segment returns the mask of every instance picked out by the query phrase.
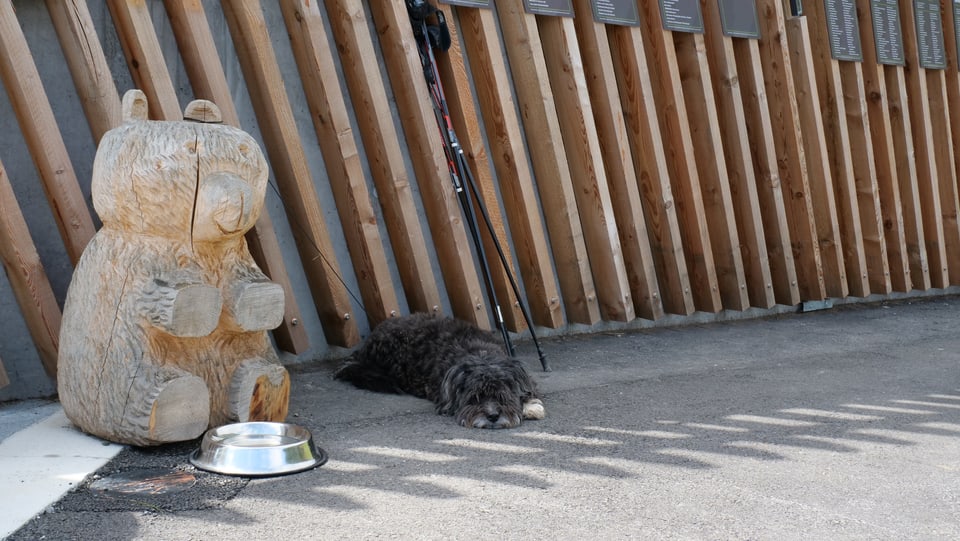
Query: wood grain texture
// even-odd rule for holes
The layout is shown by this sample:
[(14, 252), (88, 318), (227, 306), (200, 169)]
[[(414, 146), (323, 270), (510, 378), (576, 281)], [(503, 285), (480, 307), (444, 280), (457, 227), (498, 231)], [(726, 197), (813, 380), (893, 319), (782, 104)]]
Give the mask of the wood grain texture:
[(611, 27), (607, 30), (611, 41), (611, 50), (626, 127), (644, 210), (665, 311), (674, 314), (688, 315), (695, 310), (676, 205), (671, 186), (666, 154), (661, 135), (644, 44), (639, 28)]
[[(772, 215), (769, 221), (770, 232), (766, 234), (758, 184), (748, 127), (748, 120), (741, 87), (741, 78), (747, 79), (745, 85), (750, 89), (754, 88), (757, 66), (750, 66), (742, 78), (739, 74), (733, 40), (723, 35), (718, 4), (706, 1), (701, 5), (705, 22), (705, 45), (716, 103), (717, 114), (739, 238), (747, 291), (751, 305), (766, 308), (775, 304), (775, 292), (767, 243), (768, 237), (772, 242), (777, 255), (789, 251), (789, 240), (781, 238), (780, 233), (786, 229), (785, 214), (777, 214), (775, 209), (769, 208), (768, 213)], [(753, 116), (752, 121), (762, 123), (763, 119)], [(755, 160), (762, 161), (767, 156), (758, 156)], [(752, 44), (754, 40), (740, 40)], [(763, 127), (754, 125), (755, 131)]]
[[(216, 103), (226, 124), (240, 128), (240, 122), (225, 75), (202, 4), (197, 0), (165, 0), (165, 5), (179, 50), (196, 96)], [(301, 312), (293, 290), (274, 226), (268, 212), (264, 209), (253, 228), (246, 236), (248, 246), (256, 262), (271, 279), (283, 288), (285, 296), (283, 322), (272, 332), (277, 345), (282, 350), (296, 354), (306, 351), (309, 347), (310, 341), (302, 322)]]
[(438, 125), (434, 114), (406, 8), (399, 2), (375, 2), (370, 7), (377, 29), (387, 69), (400, 112), (400, 120), (430, 228), (447, 291), (454, 313), (457, 317), (484, 328), (490, 327), (489, 308), (475, 263), (467, 230), (445, 159)]
[(177, 98), (153, 24), (147, 3), (140, 0), (106, 0), (135, 85), (139, 88), (144, 89), (150, 109), (150, 118), (157, 120), (178, 120), (182, 118), (182, 110)]
[(47, 0), (46, 5), (58, 37), (95, 142), (99, 142), (103, 134), (120, 123), (120, 100), (95, 27), (85, 0)]
[[(452, 44), (448, 53), (437, 53), (437, 61), (455, 129), (466, 136), (461, 142), (493, 223), (496, 235), (510, 262), (506, 271), (498, 259), (489, 234), (484, 234), (485, 247), (500, 299), (513, 299), (505, 272), (516, 274), (510, 252), (511, 246), (516, 254), (526, 303), (535, 324), (556, 329), (564, 323), (558, 283), (553, 272), (545, 228), (537, 203), (536, 194), (526, 161), (521, 132), (513, 98), (509, 91), (509, 81), (493, 13), (489, 9), (453, 8), (441, 5), (450, 28)], [(516, 302), (503, 314), (507, 323), (521, 330), (525, 325)], [(471, 77), (474, 83), (478, 108), (474, 106), (474, 94), (471, 90)], [(504, 218), (509, 222), (511, 237), (507, 236)], [(504, 197), (498, 200), (497, 183)], [(484, 145), (484, 127), (489, 151)], [(488, 164), (493, 163), (496, 180)]]
[(939, 84), (932, 89), (925, 69), (920, 67), (918, 44), (915, 23), (915, 16), (912, 0), (899, 0), (901, 26), (906, 64), (904, 70), (906, 82), (906, 94), (912, 132), (912, 139), (916, 170), (916, 181), (919, 197), (920, 211), (931, 285), (937, 288), (946, 287), (949, 283), (946, 243), (939, 186), (940, 173), (938, 160), (936, 156), (935, 130), (931, 108), (931, 92), (940, 92)]
[(827, 296), (821, 262), (821, 251), (812, 202), (812, 195), (807, 168), (807, 158), (803, 143), (797, 93), (788, 42), (782, 3), (777, 0), (758, 0), (757, 5), (762, 37), (758, 43), (764, 83), (764, 89), (769, 105), (774, 147), (776, 151), (780, 183), (787, 208), (787, 214), (801, 300), (820, 300)]
[(50, 377), (55, 378), (57, 373), (57, 357), (61, 320), (61, 311), (43, 267), (4, 167), (0, 163), (0, 256), (11, 288), (44, 369)]
[(663, 29), (660, 11), (655, 3), (645, 3), (640, 6), (648, 65), (652, 71), (652, 90), (658, 112), (661, 132), (678, 212), (692, 290), (697, 309), (706, 312), (718, 312), (722, 307), (716, 265), (704, 205), (690, 121), (686, 108), (679, 65), (672, 32)]
[(617, 81), (610, 45), (604, 25), (593, 22), (590, 4), (587, 0), (577, 0), (575, 4), (576, 14), (574, 21), (583, 59), (582, 63), (602, 156), (622, 253), (636, 313), (640, 317), (656, 321), (665, 314), (642, 203), (639, 191), (639, 186), (617, 86)]
[[(846, 245), (839, 224), (837, 199), (827, 146), (822, 111), (819, 100), (819, 89), (813, 65), (814, 61), (807, 19), (803, 17), (787, 19), (786, 24), (799, 116), (813, 212), (819, 244), (827, 296), (844, 298), (850, 293), (843, 250)], [(855, 268), (863, 269), (859, 245), (855, 245)], [(854, 230), (854, 236), (859, 237), (859, 222), (855, 220), (846, 220)], [(849, 166), (849, 160), (845, 160), (844, 167)], [(843, 179), (849, 178), (845, 170)]]
[[(960, 78), (957, 74), (960, 70), (960, 59), (958, 59), (957, 38), (953, 14), (954, 4), (944, 0), (940, 1), (947, 65), (943, 73), (944, 85), (943, 91), (939, 95), (941, 144), (945, 146), (941, 160), (942, 168), (952, 171), (952, 178), (945, 176), (941, 179), (941, 192), (943, 200), (943, 214), (945, 234), (948, 245), (948, 260), (950, 285), (960, 284), (960, 247), (957, 234), (958, 218), (960, 211), (960, 194), (958, 194), (958, 181), (960, 181), (960, 153), (955, 146), (960, 138)], [(952, 162), (952, 166), (947, 161), (948, 157)]]
[(561, 132), (535, 17), (524, 12), (521, 0), (496, 0), (500, 26), (513, 81), (522, 124), (526, 134), (526, 143), (553, 251), (553, 257), (568, 322), (591, 324), (598, 322), (601, 316), (595, 281), (591, 271), (582, 222), (579, 215), (567, 153)]
[(326, 224), (279, 69), (259, 2), (231, 1), (222, 4), (247, 84), (284, 206), (292, 223), (292, 229), (315, 303), (329, 343), (349, 347), (359, 342), (359, 331), (353, 315), (348, 292), (341, 279), (342, 274)]
[(606, 171), (594, 120), (573, 22), (569, 17), (540, 17), (538, 24), (549, 81), (556, 104), (556, 112), (569, 163), (577, 206), (583, 228), (592, 273), (596, 281), (604, 285), (596, 289), (602, 315), (605, 320), (620, 321), (632, 321), (636, 316), (619, 239), (619, 235), (606, 178)]
[(426, 236), (421, 226), (413, 186), (408, 175), (386, 89), (387, 85), (379, 70), (366, 68), (378, 64), (373, 38), (367, 26), (367, 17), (360, 2), (356, 0), (328, 0), (325, 4), (333, 38), (335, 42), (369, 168), (372, 176), (396, 263), (407, 301), (412, 311), (430, 312), (440, 310), (440, 290), (430, 262)]
[(878, 60), (869, 3), (859, 0), (857, 11), (863, 55), (862, 69), (864, 100), (875, 167), (882, 235), (886, 246), (891, 289), (900, 293), (913, 289), (900, 193), (900, 184), (893, 130), (889, 110), (887, 86), (887, 70), (895, 77), (902, 78), (902, 69), (898, 66), (883, 66)]
[(673, 36), (687, 117), (690, 121), (690, 131), (700, 184), (703, 210), (709, 226), (709, 231), (720, 295), (724, 309), (745, 310), (750, 304), (741, 250), (746, 243), (741, 241), (734, 209), (732, 190), (723, 145), (724, 139), (722, 134), (712, 78), (708, 65), (705, 38), (699, 34), (674, 32)]
[(319, 144), (324, 156), (324, 161), (363, 302), (365, 312), (373, 326), (388, 318), (400, 315), (400, 307), (380, 233), (380, 227), (367, 186), (358, 149), (339, 82), (320, 11), (316, 2), (298, 1), (281, 1), (281, 9)]
[(26, 143), (39, 174), (57, 226), (66, 248), (67, 254), (73, 264), (78, 261), (84, 248), (95, 233), (93, 221), (38, 72), (10, 0), (0, 0), (0, 77), (6, 90)]

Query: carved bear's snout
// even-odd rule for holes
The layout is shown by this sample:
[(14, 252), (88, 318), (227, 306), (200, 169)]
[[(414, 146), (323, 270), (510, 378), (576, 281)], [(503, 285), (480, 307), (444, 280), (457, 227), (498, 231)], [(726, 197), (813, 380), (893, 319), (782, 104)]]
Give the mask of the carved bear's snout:
[(231, 173), (219, 172), (202, 178), (198, 187), (194, 217), (193, 238), (200, 241), (214, 241), (243, 234), (251, 228), (258, 218), (259, 210), (254, 208), (256, 199), (251, 186), (239, 177)]

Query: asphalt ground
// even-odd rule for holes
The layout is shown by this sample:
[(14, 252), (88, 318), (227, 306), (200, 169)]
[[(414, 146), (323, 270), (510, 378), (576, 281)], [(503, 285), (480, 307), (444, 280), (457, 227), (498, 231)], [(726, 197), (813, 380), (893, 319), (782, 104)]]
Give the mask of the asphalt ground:
[(187, 460), (197, 441), (151, 449), (128, 448), (44, 512), (11, 535), (10, 540), (111, 539), (763, 539), (960, 539), (960, 297), (838, 306), (829, 310), (744, 321), (548, 339), (543, 344), (554, 371), (543, 374), (529, 342), (519, 348), (544, 393), (547, 417), (511, 430), (469, 430), (433, 413), (432, 405), (416, 398), (364, 392), (332, 379), (330, 362), (294, 367), (290, 421), (308, 427), (330, 460), (320, 468), (281, 477), (250, 479), (198, 471)]

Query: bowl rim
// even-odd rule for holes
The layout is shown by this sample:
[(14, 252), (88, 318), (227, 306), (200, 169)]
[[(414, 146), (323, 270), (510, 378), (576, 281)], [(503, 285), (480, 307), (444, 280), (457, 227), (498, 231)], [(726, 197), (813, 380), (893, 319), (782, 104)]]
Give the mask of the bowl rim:
[[(304, 471), (320, 466), (328, 460), (326, 452), (315, 445), (311, 432), (304, 426), (288, 423), (254, 421), (233, 423), (209, 429), (204, 433), (199, 448), (190, 454), (189, 461), (198, 469), (221, 474), (251, 477), (262, 477), (282, 475)], [(268, 469), (258, 468), (247, 468), (234, 464), (216, 462), (216, 450), (232, 448), (241, 452), (253, 453), (304, 446), (309, 450), (309, 459), (272, 467)], [(284, 435), (293, 437), (296, 441), (264, 446), (235, 446), (221, 443), (231, 435), (250, 435)]]

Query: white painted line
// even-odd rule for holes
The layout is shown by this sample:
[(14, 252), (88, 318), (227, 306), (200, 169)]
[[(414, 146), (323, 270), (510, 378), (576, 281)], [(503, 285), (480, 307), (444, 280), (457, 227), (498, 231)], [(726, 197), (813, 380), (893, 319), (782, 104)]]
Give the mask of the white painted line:
[(0, 516), (0, 539), (9, 535), (60, 498), (73, 487), (116, 455), (125, 447), (95, 438), (82, 433), (72, 425), (60, 409), (45, 419), (14, 434), (0, 442), (0, 493), (5, 495)]

